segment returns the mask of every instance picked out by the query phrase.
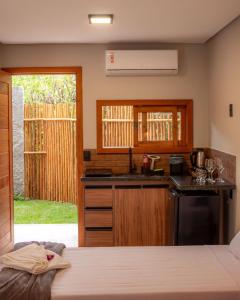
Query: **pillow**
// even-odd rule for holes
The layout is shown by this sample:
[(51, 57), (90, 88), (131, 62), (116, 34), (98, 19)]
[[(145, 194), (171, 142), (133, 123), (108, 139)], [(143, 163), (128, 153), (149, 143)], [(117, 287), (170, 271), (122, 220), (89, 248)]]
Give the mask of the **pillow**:
[(238, 232), (231, 241), (229, 246), (229, 250), (233, 253), (236, 258), (240, 259), (240, 232)]

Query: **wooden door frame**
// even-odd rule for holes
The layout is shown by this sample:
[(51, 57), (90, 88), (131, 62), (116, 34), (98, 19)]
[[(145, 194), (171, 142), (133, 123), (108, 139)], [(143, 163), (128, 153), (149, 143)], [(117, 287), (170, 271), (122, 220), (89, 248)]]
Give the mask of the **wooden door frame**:
[(84, 231), (83, 198), (83, 189), (82, 184), (80, 179), (83, 173), (83, 111), (82, 88), (82, 67), (17, 67), (15, 68), (5, 68), (2, 70), (9, 73), (12, 75), (46, 75), (53, 74), (51, 75), (60, 74), (72, 74), (76, 75), (76, 118), (77, 116), (76, 125), (76, 144), (77, 166), (77, 172), (76, 176), (77, 184), (77, 196), (78, 218), (78, 245), (83, 247), (84, 241)]
[[(3, 80), (8, 83), (9, 86), (8, 91), (8, 101), (9, 99), (8, 108), (8, 133), (9, 137), (8, 139), (8, 143), (9, 151), (8, 149), (9, 165), (8, 173), (9, 178), (9, 182), (13, 182), (13, 154), (12, 133), (13, 135), (12, 126), (12, 106), (10, 102), (10, 100), (12, 97), (12, 93), (11, 88), (10, 88), (12, 84), (11, 79), (11, 75), (9, 78), (9, 74), (4, 73), (2, 69), (0, 69), (0, 72), (1, 76), (4, 76)], [(8, 251), (12, 250), (14, 239), (14, 226), (13, 217), (14, 219), (13, 210), (13, 184), (9, 184), (9, 188), (10, 206), (10, 243), (6, 245), (1, 249), (2, 253), (0, 254), (3, 254)]]

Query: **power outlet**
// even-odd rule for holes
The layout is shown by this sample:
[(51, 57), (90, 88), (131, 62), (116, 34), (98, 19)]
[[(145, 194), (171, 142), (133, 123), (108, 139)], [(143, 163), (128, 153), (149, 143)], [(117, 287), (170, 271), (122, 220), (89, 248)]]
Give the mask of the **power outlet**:
[(233, 117), (233, 104), (229, 104), (229, 116), (232, 117)]
[(91, 161), (91, 152), (87, 150), (84, 150), (83, 153), (83, 160), (86, 161)]

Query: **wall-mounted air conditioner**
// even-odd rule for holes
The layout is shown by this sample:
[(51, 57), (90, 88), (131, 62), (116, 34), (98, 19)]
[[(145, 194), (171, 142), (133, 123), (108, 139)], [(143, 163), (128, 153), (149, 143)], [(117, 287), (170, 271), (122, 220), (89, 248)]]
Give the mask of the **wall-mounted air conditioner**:
[(123, 75), (132, 76), (164, 75), (177, 74), (178, 72), (178, 54), (177, 50), (107, 50), (105, 54), (106, 64), (106, 75), (111, 76), (125, 76)]

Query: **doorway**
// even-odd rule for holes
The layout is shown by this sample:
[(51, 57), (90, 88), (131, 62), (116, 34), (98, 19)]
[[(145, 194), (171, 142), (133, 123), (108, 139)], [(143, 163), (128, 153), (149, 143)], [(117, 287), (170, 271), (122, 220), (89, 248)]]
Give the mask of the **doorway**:
[[(13, 122), (14, 182), (15, 187), (14, 196), (14, 220), (15, 242), (27, 240), (50, 240), (64, 243), (68, 246), (78, 246), (80, 238), (78, 232), (79, 219), (78, 212), (80, 191), (79, 180), (82, 170), (82, 110), (81, 87), (81, 68), (17, 68), (5, 70), (12, 74)], [(22, 132), (19, 131), (21, 122), (22, 124)], [(19, 144), (23, 151), (19, 151)], [(21, 105), (23, 107), (21, 116)], [(21, 143), (21, 136), (24, 137)]]

